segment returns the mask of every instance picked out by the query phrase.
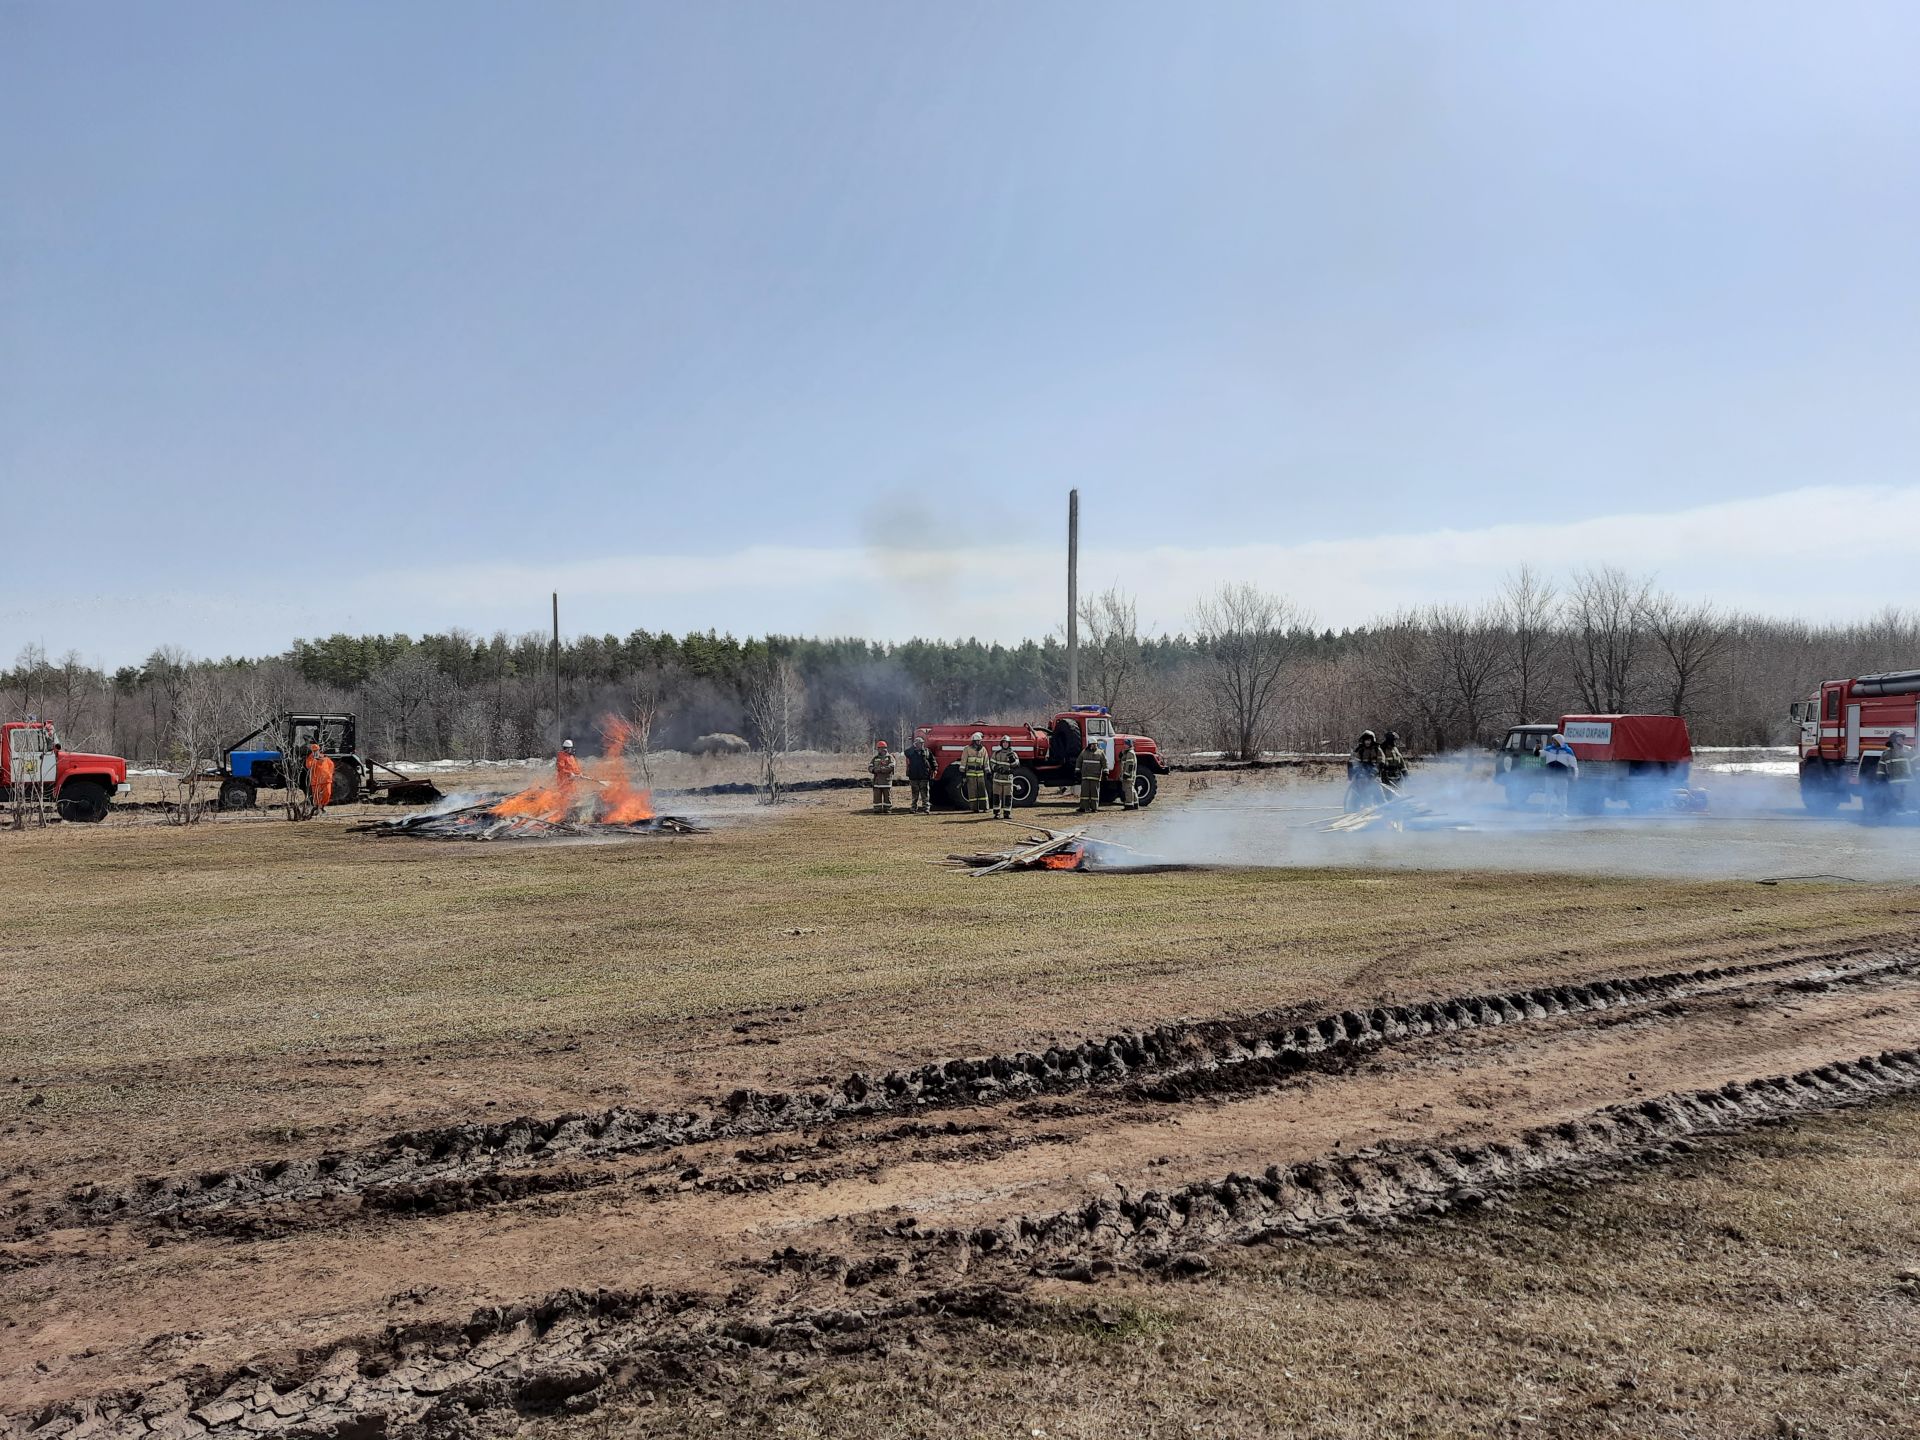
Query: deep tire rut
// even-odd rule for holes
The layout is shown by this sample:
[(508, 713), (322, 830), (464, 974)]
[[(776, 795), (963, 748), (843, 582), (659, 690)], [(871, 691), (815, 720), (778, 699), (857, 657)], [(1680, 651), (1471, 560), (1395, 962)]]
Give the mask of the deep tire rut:
[(562, 1160), (608, 1158), (711, 1141), (752, 1138), (897, 1113), (1040, 1097), (1096, 1087), (1132, 1086), (1136, 1096), (1173, 1101), (1236, 1088), (1239, 1075), (1283, 1077), (1310, 1064), (1325, 1068), (1376, 1048), (1430, 1035), (1537, 1022), (1675, 1000), (1705, 986), (1803, 968), (1820, 980), (1903, 972), (1917, 962), (1900, 954), (1851, 970), (1835, 968), (1873, 953), (1865, 948), (1644, 976), (1628, 976), (1329, 1013), (1301, 1022), (1297, 1010), (1123, 1032), (1071, 1046), (938, 1062), (880, 1077), (857, 1071), (829, 1090), (787, 1092), (736, 1091), (710, 1110), (667, 1113), (633, 1107), (404, 1132), (365, 1148), (184, 1175), (146, 1178), (123, 1190), (82, 1184), (37, 1214), (15, 1210), (12, 1239), (26, 1238), (52, 1229), (225, 1212), (245, 1206), (365, 1195), (368, 1208), (400, 1213), (468, 1208), (553, 1190), (578, 1188), (579, 1180), (502, 1182), (498, 1171)]
[(283, 1365), (249, 1365), (215, 1378), (197, 1374), (153, 1387), (15, 1416), (8, 1440), (181, 1440), (261, 1434), (308, 1437), (472, 1434), (472, 1414), (577, 1413), (622, 1390), (684, 1382), (717, 1364), (753, 1353), (835, 1354), (873, 1349), (890, 1327), (930, 1316), (966, 1317), (1018, 1308), (1020, 1290), (1036, 1273), (1086, 1280), (1134, 1266), (1178, 1275), (1206, 1268), (1200, 1253), (1211, 1246), (1293, 1237), (1328, 1237), (1473, 1206), (1500, 1192), (1553, 1180), (1620, 1176), (1712, 1136), (1920, 1090), (1920, 1051), (1904, 1048), (1791, 1073), (1607, 1107), (1575, 1120), (1525, 1131), (1511, 1141), (1476, 1146), (1376, 1149), (1156, 1192), (1097, 1199), (1080, 1208), (968, 1230), (880, 1237), (857, 1267), (866, 1275), (909, 1275), (919, 1293), (865, 1307), (796, 1310), (755, 1318), (652, 1292), (564, 1291), (535, 1302), (481, 1308), (462, 1323), (408, 1327), (302, 1354)]

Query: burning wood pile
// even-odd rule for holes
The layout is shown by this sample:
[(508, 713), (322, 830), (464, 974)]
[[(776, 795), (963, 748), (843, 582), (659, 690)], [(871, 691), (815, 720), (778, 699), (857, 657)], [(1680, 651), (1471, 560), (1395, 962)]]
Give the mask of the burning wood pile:
[(977, 877), (1014, 870), (1043, 870), (1088, 873), (1095, 871), (1149, 873), (1186, 869), (1192, 867), (1161, 861), (1118, 843), (1088, 837), (1082, 829), (1064, 832), (1043, 831), (1029, 837), (1027, 844), (1008, 851), (948, 855), (948, 861), (968, 868), (970, 876)]
[(656, 815), (648, 793), (633, 787), (622, 758), (631, 727), (611, 714), (602, 720), (603, 754), (586, 762), (580, 775), (558, 775), (505, 798), (351, 827), (352, 833), (443, 839), (480, 840), (643, 835), (686, 835), (704, 833), (704, 828), (684, 818)]
[(705, 828), (683, 817), (649, 815), (614, 822), (603, 815), (565, 813), (556, 818), (547, 814), (503, 814), (499, 806), (505, 802), (487, 801), (451, 810), (376, 821), (350, 827), (351, 833), (461, 840), (532, 839), (635, 835), (688, 835), (706, 833)]

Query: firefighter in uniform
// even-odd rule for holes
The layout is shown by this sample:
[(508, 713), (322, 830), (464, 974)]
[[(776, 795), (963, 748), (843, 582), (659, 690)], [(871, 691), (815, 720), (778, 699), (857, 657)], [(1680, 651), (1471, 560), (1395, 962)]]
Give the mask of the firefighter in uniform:
[(911, 812), (916, 813), (930, 813), (932, 808), (932, 784), (936, 761), (920, 736), (916, 735), (910, 743), (906, 757), (907, 776), (911, 790)]
[(1377, 767), (1377, 774), (1380, 784), (1390, 791), (1397, 792), (1407, 772), (1407, 761), (1398, 747), (1397, 732), (1387, 731), (1381, 742)]
[(1897, 815), (1905, 813), (1912, 802), (1912, 748), (1903, 733), (1897, 731), (1890, 735), (1879, 765), (1879, 772), (1887, 782), (1887, 813)]
[(1080, 794), (1078, 813), (1098, 813), (1100, 790), (1107, 766), (1105, 752), (1099, 744), (1089, 740), (1083, 747), (1079, 758)]
[(999, 745), (990, 755), (990, 768), (992, 811), (997, 818), (1013, 819), (1014, 777), (1019, 764), (1019, 754), (1014, 750), (1010, 736), (1003, 735)]
[(582, 777), (582, 768), (574, 752), (574, 742), (569, 738), (563, 740), (561, 748), (556, 757), (556, 783), (563, 788), (567, 788)]
[(1138, 770), (1138, 760), (1130, 738), (1123, 738), (1119, 743), (1119, 757), (1118, 766), (1123, 810), (1136, 810), (1140, 808), (1136, 782)]
[(876, 813), (890, 813), (892, 806), (892, 791), (895, 772), (895, 762), (885, 740), (879, 740), (868, 767), (873, 791), (873, 808)]
[(969, 810), (976, 813), (986, 813), (988, 809), (987, 796), (990, 760), (982, 732), (974, 732), (962, 754), (961, 763), (965, 795)]
[(1374, 731), (1368, 730), (1362, 732), (1351, 753), (1347, 768), (1348, 780), (1344, 807), (1349, 813), (1381, 803), (1384, 797), (1380, 790), (1379, 773), (1382, 750)]

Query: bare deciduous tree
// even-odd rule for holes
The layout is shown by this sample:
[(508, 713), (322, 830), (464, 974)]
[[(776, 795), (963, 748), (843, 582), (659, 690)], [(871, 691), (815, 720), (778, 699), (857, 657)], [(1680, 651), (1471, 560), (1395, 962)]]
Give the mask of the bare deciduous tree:
[[(1428, 631), (1422, 614), (1407, 610), (1375, 628), (1370, 639), (1377, 671), (1400, 718), (1413, 732), (1417, 746), (1431, 753), (1449, 749), (1447, 683), (1445, 664)], [(1352, 743), (1349, 735), (1340, 744)]]
[(636, 668), (628, 681), (627, 711), (632, 724), (631, 747), (635, 749), (643, 782), (651, 787), (653, 780), (651, 748), (655, 725), (672, 698), (682, 688), (684, 677), (678, 665), (656, 661)]
[[(1090, 684), (1098, 702), (1117, 714), (1135, 703), (1144, 663), (1135, 599), (1115, 586), (1083, 602), (1078, 609), (1084, 639), (1081, 646), (1081, 678)], [(1084, 697), (1068, 696), (1068, 704), (1079, 704)]]
[(796, 724), (805, 699), (797, 668), (791, 661), (768, 651), (755, 659), (747, 668), (744, 687), (747, 715), (762, 754), (762, 780), (765, 804), (777, 803), (780, 794), (779, 759), (793, 747)]
[(1698, 688), (1729, 643), (1731, 633), (1728, 624), (1710, 602), (1687, 603), (1665, 593), (1651, 598), (1645, 608), (1645, 622), (1665, 671), (1664, 696), (1668, 714), (1685, 715), (1690, 700), (1697, 698)]
[(386, 727), (389, 754), (408, 758), (416, 720), (442, 687), (443, 679), (440, 671), (424, 657), (414, 652), (407, 652), (370, 678), (365, 693), (379, 705)]
[(1425, 616), (1431, 644), (1436, 651), (1445, 706), (1457, 723), (1448, 741), (1473, 745), (1485, 740), (1487, 727), (1509, 664), (1510, 642), (1494, 606), (1474, 610), (1451, 605), (1433, 607)]
[(1593, 713), (1617, 713), (1631, 710), (1641, 679), (1647, 634), (1646, 615), (1652, 587), (1648, 579), (1633, 577), (1614, 566), (1578, 571), (1566, 601), (1567, 638), (1575, 683), (1582, 704)]
[(185, 667), (175, 689), (172, 709), (170, 762), (178, 773), (179, 804), (175, 813), (180, 824), (193, 825), (200, 817), (199, 783), (217, 757), (232, 706), (230, 693), (210, 666)]
[(1229, 751), (1241, 759), (1255, 759), (1259, 754), (1283, 672), (1296, 651), (1299, 631), (1307, 619), (1290, 601), (1245, 582), (1229, 582), (1197, 606), (1193, 617), (1194, 639), (1202, 659), (1202, 672), (1218, 730)]
[(1537, 720), (1539, 708), (1550, 689), (1555, 670), (1555, 616), (1557, 590), (1525, 564), (1507, 577), (1496, 605), (1509, 637), (1509, 659), (1507, 670), (1508, 717), (1512, 723), (1523, 724)]

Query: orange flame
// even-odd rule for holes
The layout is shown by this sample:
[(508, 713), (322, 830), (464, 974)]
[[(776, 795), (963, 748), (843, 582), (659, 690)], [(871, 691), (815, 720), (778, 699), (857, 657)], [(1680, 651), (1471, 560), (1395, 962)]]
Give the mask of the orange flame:
[(502, 817), (529, 817), (557, 824), (565, 822), (616, 825), (631, 824), (655, 817), (649, 793), (634, 788), (621, 757), (631, 735), (631, 726), (616, 715), (606, 715), (602, 720), (603, 754), (585, 767), (585, 778), (571, 781), (544, 780), (498, 802), (489, 813)]
[(1069, 871), (1079, 869), (1085, 859), (1083, 849), (1079, 847), (1070, 847), (1039, 857), (1039, 866), (1049, 870)]

